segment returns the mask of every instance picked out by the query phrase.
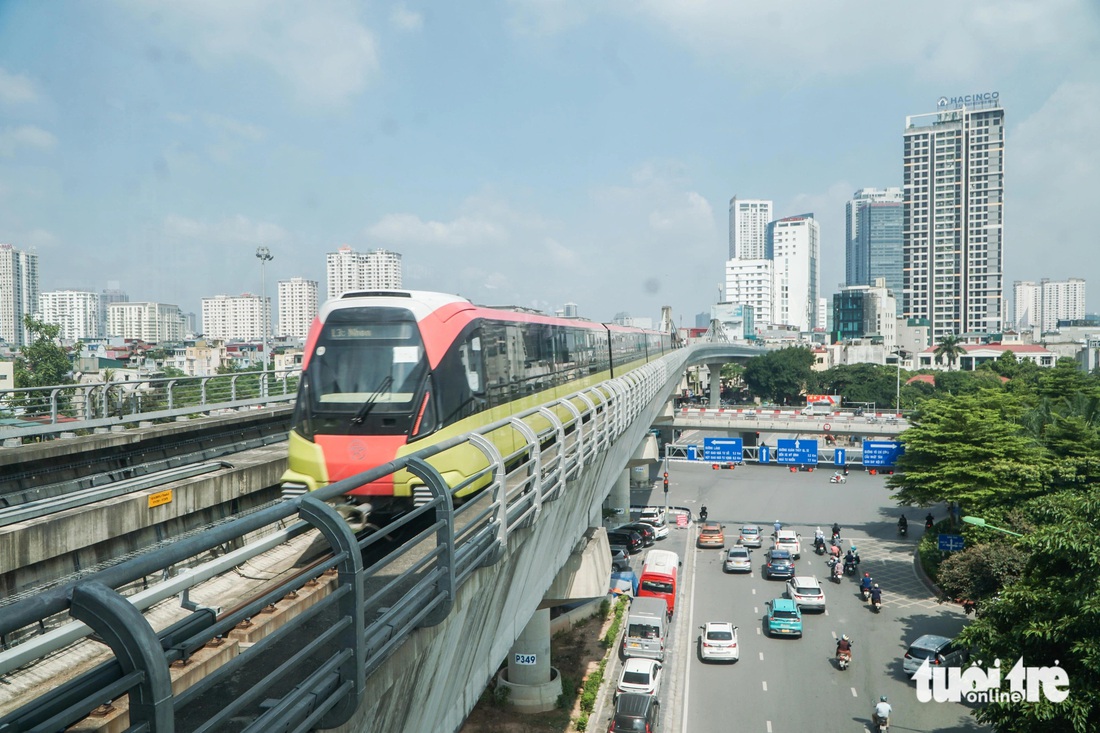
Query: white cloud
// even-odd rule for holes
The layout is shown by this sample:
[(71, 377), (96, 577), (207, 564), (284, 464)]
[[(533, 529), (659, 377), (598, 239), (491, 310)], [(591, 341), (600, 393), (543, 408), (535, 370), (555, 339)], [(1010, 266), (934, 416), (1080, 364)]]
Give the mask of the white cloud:
[(338, 105), (362, 91), (378, 69), (375, 38), (361, 21), (359, 5), (349, 0), (333, 0), (315, 3), (300, 3), (287, 0), (194, 0), (184, 3), (155, 3), (148, 0), (134, 0), (130, 5), (148, 10), (155, 31), (176, 41), (204, 66), (218, 69), (230, 62), (249, 62), (265, 66), (284, 79), (302, 101), (313, 104)]
[(1095, 205), (1097, 177), (1100, 173), (1100, 150), (1091, 143), (1100, 114), (1100, 82), (1068, 82), (1061, 85), (1035, 113), (1009, 129), (1006, 136), (1006, 281), (1047, 277), (1054, 279), (1081, 276), (1094, 281), (1099, 277), (1095, 232), (1091, 227), (1081, 226), (1080, 214), (1090, 211)]
[(0, 129), (0, 156), (13, 156), (20, 148), (31, 148), (44, 151), (53, 149), (56, 145), (57, 140), (54, 135), (35, 126), (25, 125)]
[(423, 14), (410, 10), (403, 5), (399, 4), (392, 9), (390, 15), (390, 21), (393, 26), (404, 31), (418, 31), (422, 29), (423, 23)]
[(38, 97), (38, 92), (29, 77), (8, 72), (0, 67), (0, 102), (13, 103), (27, 103), (36, 101)]
[(189, 240), (207, 244), (236, 245), (269, 245), (289, 240), (289, 234), (277, 225), (267, 222), (256, 222), (242, 215), (238, 215), (216, 222), (202, 221), (170, 213), (164, 220), (163, 229), (164, 235), (171, 240)]
[(426, 245), (438, 247), (464, 247), (499, 243), (507, 239), (508, 231), (501, 223), (492, 221), (478, 214), (458, 217), (448, 222), (425, 220), (413, 214), (402, 213), (386, 215), (377, 223), (367, 228), (366, 233), (371, 239), (393, 246), (414, 245)]

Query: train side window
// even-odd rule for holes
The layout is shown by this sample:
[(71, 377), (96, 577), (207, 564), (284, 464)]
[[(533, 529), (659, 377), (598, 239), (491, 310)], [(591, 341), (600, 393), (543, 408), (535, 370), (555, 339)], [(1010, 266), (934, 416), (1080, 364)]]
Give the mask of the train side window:
[(480, 332), (474, 332), (462, 345), (460, 349), (460, 356), (470, 391), (477, 396), (485, 393), (483, 361), (482, 361)]

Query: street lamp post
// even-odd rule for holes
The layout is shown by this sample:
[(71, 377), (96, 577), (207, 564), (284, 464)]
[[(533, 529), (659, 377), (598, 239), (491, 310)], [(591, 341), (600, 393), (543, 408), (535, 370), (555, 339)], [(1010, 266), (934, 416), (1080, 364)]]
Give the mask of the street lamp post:
[(962, 521), (966, 523), (992, 530), (997, 531), (1011, 535), (1020, 537), (1024, 536), (1023, 534), (988, 524), (984, 518), (972, 516), (963, 516)]
[(900, 364), (903, 352), (905, 351), (900, 348), (895, 348), (893, 352), (895, 354), (897, 371), (896, 382), (896, 406), (895, 408), (896, 416), (900, 417)]
[(273, 260), (273, 256), (267, 246), (259, 246), (256, 251), (256, 257), (261, 261), (261, 316), (263, 332), (262, 341), (263, 357), (263, 361), (265, 376), (268, 369), (268, 337), (270, 314), (267, 301), (266, 290), (266, 263)]

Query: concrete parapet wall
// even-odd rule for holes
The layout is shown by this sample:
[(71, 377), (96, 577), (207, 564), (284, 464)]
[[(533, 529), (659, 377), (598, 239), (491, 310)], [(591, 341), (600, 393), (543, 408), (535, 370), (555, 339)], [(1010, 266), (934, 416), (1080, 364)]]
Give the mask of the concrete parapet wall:
[(415, 632), (368, 680), (364, 702), (351, 722), (337, 730), (343, 732), (400, 733), (404, 731), (457, 731), (543, 599), (558, 572), (588, 528), (599, 525), (602, 501), (638, 446), (680, 374), (676, 370), (665, 389), (617, 442), (601, 455), (579, 480), (569, 484), (562, 498), (544, 505), (542, 515), (534, 527), (516, 532), (510, 537), (507, 554), (495, 565), (478, 570), (459, 590), (454, 610), (442, 624)]

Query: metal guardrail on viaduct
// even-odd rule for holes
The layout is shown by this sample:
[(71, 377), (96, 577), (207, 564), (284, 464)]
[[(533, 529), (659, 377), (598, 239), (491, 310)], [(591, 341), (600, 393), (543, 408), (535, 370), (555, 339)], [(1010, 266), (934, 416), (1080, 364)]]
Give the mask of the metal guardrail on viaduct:
[[(105, 661), (55, 687), (43, 680), (24, 704), (0, 719), (0, 733), (62, 730), (109, 702), (125, 711), (127, 731), (306, 731), (320, 728), (353, 731), (457, 730), (587, 528), (599, 525), (601, 503), (690, 363), (752, 356), (759, 350), (708, 343), (683, 349), (632, 373), (578, 393), (572, 398), (501, 421), (475, 434), (443, 443), (300, 498), (281, 502), (5, 607), (0, 617), (0, 636), (9, 641), (67, 613), (74, 621), (0, 651), (0, 676), (41, 661), (66, 643), (88, 635), (110, 648)], [(328, 550), (299, 571), (223, 611), (190, 603), (186, 590), (248, 561), (278, 543), (315, 532)], [(328, 501), (357, 486), (403, 469), (417, 475), (431, 491), (431, 500), (383, 531), (358, 539)], [(455, 508), (450, 489), (432, 464), (448, 450), (469, 444), (483, 451), (490, 467), (469, 481), (488, 481), (476, 499)], [(179, 621), (155, 630), (141, 610), (183, 593)], [(484, 435), (500, 429), (514, 431), (518, 449), (503, 456)], [(283, 622), (240, 642), (239, 629), (263, 624), (264, 615), (283, 615)], [(172, 566), (219, 551), (228, 553), (176, 575)], [(261, 542), (244, 543), (242, 539), (273, 525), (281, 529)], [(535, 414), (552, 426), (540, 436), (523, 419)], [(390, 547), (390, 536), (413, 527), (416, 534), (399, 546)], [(365, 567), (363, 556), (380, 558)], [(186, 675), (197, 665), (202, 674)]]

